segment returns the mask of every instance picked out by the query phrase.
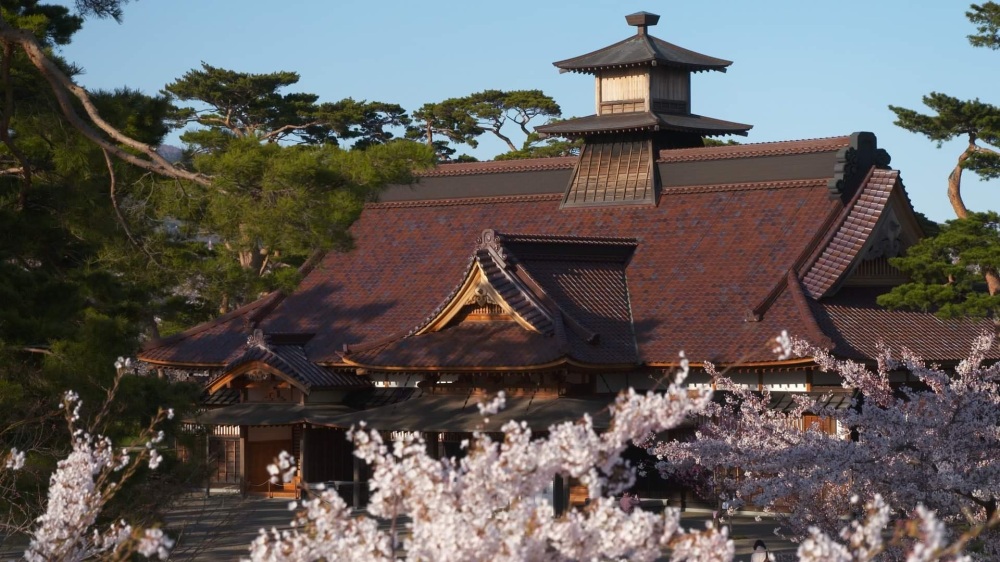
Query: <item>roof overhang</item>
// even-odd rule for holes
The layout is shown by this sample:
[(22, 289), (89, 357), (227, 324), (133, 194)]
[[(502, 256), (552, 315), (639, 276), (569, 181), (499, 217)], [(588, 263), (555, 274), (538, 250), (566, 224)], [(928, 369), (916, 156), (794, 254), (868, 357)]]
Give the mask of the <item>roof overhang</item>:
[(546, 430), (555, 424), (578, 421), (586, 415), (590, 416), (595, 429), (606, 429), (610, 423), (614, 396), (591, 399), (547, 395), (507, 397), (505, 408), (487, 418), (480, 414), (478, 403), (481, 397), (471, 397), (464, 393), (451, 395), (422, 395), (398, 403), (339, 416), (329, 421), (330, 426), (347, 428), (364, 423), (367, 428), (385, 431), (457, 432), (486, 431), (500, 431), (503, 425), (510, 421), (526, 422), (531, 430)]

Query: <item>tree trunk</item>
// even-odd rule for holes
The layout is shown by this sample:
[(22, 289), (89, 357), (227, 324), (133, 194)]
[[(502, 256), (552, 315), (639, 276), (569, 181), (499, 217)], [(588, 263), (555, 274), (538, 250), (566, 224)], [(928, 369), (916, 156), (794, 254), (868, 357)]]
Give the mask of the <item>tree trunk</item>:
[(494, 133), (497, 137), (504, 141), (512, 152), (517, 150), (516, 146), (512, 142), (509, 138), (500, 133), (499, 129), (490, 129), (490, 131)]
[(987, 284), (989, 295), (994, 296), (1000, 294), (1000, 276), (996, 271), (988, 270), (984, 274)]
[[(962, 220), (968, 217), (969, 212), (961, 196), (961, 182), (963, 170), (962, 164), (974, 153), (982, 149), (976, 143), (977, 137), (970, 133), (968, 146), (959, 157), (955, 167), (948, 177), (948, 197), (957, 217)], [(1000, 276), (996, 271), (987, 270), (983, 273), (987, 284), (988, 292), (991, 296), (1000, 294)]]
[(947, 194), (953, 208), (957, 217), (961, 219), (967, 218), (969, 212), (961, 196), (961, 184), (963, 169), (962, 164), (976, 151), (975, 138), (970, 136), (969, 146), (966, 149), (959, 157), (955, 167), (948, 177), (948, 187)]

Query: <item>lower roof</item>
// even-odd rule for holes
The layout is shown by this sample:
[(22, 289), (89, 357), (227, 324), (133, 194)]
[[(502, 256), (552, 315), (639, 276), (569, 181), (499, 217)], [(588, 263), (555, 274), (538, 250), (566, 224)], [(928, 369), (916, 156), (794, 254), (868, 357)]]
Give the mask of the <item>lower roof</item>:
[(592, 398), (557, 397), (553, 395), (512, 397), (507, 398), (505, 407), (494, 415), (482, 416), (478, 405), (480, 401), (489, 401), (479, 397), (470, 397), (465, 393), (452, 395), (420, 395), (395, 404), (343, 415), (330, 419), (327, 426), (348, 428), (364, 422), (368, 428), (386, 431), (414, 431), (447, 432), (498, 431), (509, 421), (526, 422), (529, 428), (535, 431), (546, 430), (554, 424), (581, 420), (584, 415), (589, 415), (593, 421), (594, 428), (599, 430), (608, 428), (611, 419), (610, 412), (615, 396)]
[(596, 115), (571, 119), (537, 127), (537, 132), (549, 135), (576, 136), (606, 133), (620, 133), (638, 131), (663, 130), (677, 131), (711, 136), (736, 134), (746, 136), (752, 125), (733, 122), (692, 114), (678, 114), (647, 111), (643, 112)]
[[(812, 304), (817, 320), (834, 342), (833, 352), (839, 356), (855, 359), (864, 359), (879, 356), (878, 344), (887, 343), (896, 356), (904, 347), (926, 361), (955, 361), (967, 357), (974, 339), (986, 332), (996, 332), (996, 326), (989, 319), (968, 317), (945, 319), (920, 311), (888, 310), (876, 303), (877, 296), (888, 291), (889, 287), (845, 287), (833, 296)], [(1000, 345), (995, 345), (986, 357), (1000, 360)]]
[(324, 404), (320, 405), (277, 403), (257, 403), (247, 402), (187, 415), (182, 421), (204, 425), (255, 425), (259, 426), (301, 424), (306, 423), (314, 425), (327, 425), (334, 419), (355, 411), (347, 406)]

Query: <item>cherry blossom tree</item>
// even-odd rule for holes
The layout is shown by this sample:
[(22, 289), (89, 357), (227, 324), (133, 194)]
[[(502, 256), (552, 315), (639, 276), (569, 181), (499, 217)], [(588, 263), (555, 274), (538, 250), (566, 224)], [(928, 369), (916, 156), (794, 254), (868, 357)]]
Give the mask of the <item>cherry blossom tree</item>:
[[(711, 475), (731, 510), (749, 503), (776, 514), (790, 537), (800, 541), (821, 532), (834, 537), (842, 526), (844, 516), (860, 517), (858, 497), (870, 501), (878, 494), (880, 507), (897, 520), (930, 512), (945, 526), (945, 535), (973, 526), (997, 526), (1000, 495), (1000, 365), (985, 366), (984, 359), (994, 343), (993, 335), (984, 335), (973, 343), (970, 356), (951, 371), (927, 365), (905, 350), (895, 359), (889, 348), (882, 346), (876, 369), (836, 358), (803, 342), (792, 342), (791, 349), (796, 355), (813, 357), (821, 369), (841, 375), (844, 387), (857, 390), (851, 408), (838, 410), (801, 395), (791, 412), (769, 410), (770, 395), (742, 388), (712, 369), (718, 389), (728, 391), (724, 399), (708, 408), (695, 440), (662, 442), (650, 449), (660, 460), (660, 472), (672, 476)], [(836, 421), (837, 435), (827, 434), (815, 426), (802, 429), (798, 422), (806, 411)], [(978, 547), (994, 556), (1000, 555), (1000, 541), (995, 531), (978, 537)], [(909, 375), (910, 384), (890, 384), (890, 375)]]
[[(994, 554), (1000, 514), (997, 509), (997, 396), (1000, 367), (982, 365), (993, 338), (983, 336), (953, 374), (926, 366), (905, 352), (897, 362), (885, 349), (876, 372), (794, 343), (795, 351), (812, 353), (821, 367), (841, 373), (848, 385), (865, 391), (865, 402), (848, 411), (827, 410), (802, 400), (795, 409), (835, 417), (844, 429), (836, 436), (790, 428), (791, 415), (767, 410), (767, 398), (734, 386), (719, 374), (717, 384), (733, 393), (722, 405), (713, 405), (710, 392), (685, 389), (686, 364), (662, 393), (622, 393), (614, 404), (610, 429), (596, 433), (589, 417), (551, 427), (545, 437), (533, 436), (526, 423), (508, 422), (500, 440), (475, 432), (463, 459), (432, 459), (418, 435), (389, 443), (363, 427), (350, 431), (357, 455), (373, 467), (368, 515), (355, 516), (335, 491), (328, 490), (290, 505), (297, 513), (290, 529), (263, 531), (250, 546), (251, 561), (348, 560), (437, 560), (648, 560), (733, 561), (735, 548), (724, 528), (682, 529), (676, 508), (655, 515), (638, 507), (629, 512), (614, 498), (635, 483), (635, 468), (621, 457), (630, 443), (648, 441), (648, 435), (675, 427), (693, 415), (713, 414), (697, 444), (660, 443), (656, 450), (675, 466), (744, 466), (744, 480), (731, 483), (732, 507), (750, 499), (773, 510), (781, 500), (791, 508), (786, 520), (799, 538), (798, 559), (809, 562), (864, 562), (876, 560), (969, 561)], [(159, 464), (157, 424), (173, 412), (162, 410), (147, 430), (147, 444), (136, 451), (116, 449), (108, 438), (78, 429), (80, 400), (69, 391), (62, 402), (73, 438), (72, 450), (52, 475), (45, 513), (37, 520), (26, 560), (126, 559), (134, 554), (165, 559), (173, 542), (159, 529), (134, 530), (125, 521), (99, 525), (99, 511), (141, 464)], [(545, 491), (556, 476), (576, 478), (588, 486), (592, 502), (556, 515)], [(269, 469), (275, 480), (292, 481), (296, 471), (293, 457), (284, 452)], [(888, 373), (904, 369), (924, 384), (921, 389), (896, 389), (888, 384)], [(21, 469), (27, 460), (22, 450), (0, 454), (0, 474)], [(494, 415), (505, 403), (502, 393), (480, 409), (484, 416)], [(753, 446), (771, 453), (753, 453)]]
[[(357, 455), (372, 466), (370, 515), (392, 522), (389, 530), (379, 530), (376, 520), (366, 517), (350, 518), (348, 508), (334, 491), (327, 491), (305, 502), (291, 530), (263, 532), (252, 545), (251, 560), (393, 560), (400, 518), (410, 519), (408, 536), (401, 545), (410, 560), (556, 560), (611, 559), (652, 560), (671, 548), (675, 560), (732, 560), (734, 549), (725, 532), (711, 527), (695, 533), (681, 530), (679, 513), (673, 510), (660, 514), (637, 510), (628, 515), (614, 497), (634, 484), (635, 470), (621, 457), (631, 440), (675, 426), (710, 402), (710, 392), (690, 393), (678, 383), (687, 375), (685, 369), (665, 393), (640, 395), (634, 392), (622, 393), (614, 405), (612, 426), (604, 433), (595, 432), (590, 418), (552, 426), (547, 436), (537, 439), (525, 423), (511, 422), (504, 426), (500, 442), (478, 432), (466, 445), (469, 454), (460, 460), (431, 458), (419, 436), (386, 443), (378, 432), (362, 428), (351, 431)], [(558, 517), (545, 492), (556, 476), (577, 478), (589, 488), (590, 505)], [(503, 396), (483, 407), (484, 416), (495, 412), (503, 403)], [(288, 470), (289, 460), (283, 457), (270, 471), (276, 475)]]
[[(613, 497), (634, 483), (634, 468), (620, 457), (627, 444), (678, 425), (688, 416), (710, 407), (709, 393), (683, 389), (686, 366), (664, 393), (640, 395), (630, 390), (615, 401), (612, 427), (602, 435), (594, 431), (589, 419), (553, 426), (546, 437), (534, 438), (525, 424), (507, 423), (501, 442), (479, 433), (468, 443), (468, 455), (462, 460), (430, 458), (419, 436), (386, 444), (378, 432), (356, 429), (351, 432), (358, 456), (373, 466), (372, 497), (367, 511), (374, 517), (391, 522), (388, 529), (380, 528), (377, 520), (367, 516), (355, 517), (337, 493), (329, 490), (289, 507), (299, 510), (290, 530), (262, 531), (251, 547), (251, 561), (358, 560), (389, 560), (399, 556), (402, 547), (408, 560), (652, 560), (731, 561), (735, 551), (725, 529), (682, 530), (678, 510), (670, 509), (659, 515), (638, 508), (628, 514)], [(963, 552), (968, 543), (1000, 521), (995, 515), (988, 521), (981, 517), (959, 536), (933, 510), (917, 503), (903, 517), (877, 492), (862, 506), (858, 496), (846, 498), (847, 511), (858, 519), (845, 525), (842, 519), (828, 529), (806, 524), (798, 552), (800, 561), (860, 562), (902, 555), (913, 561), (970, 560)], [(590, 505), (557, 516), (543, 492), (556, 475), (572, 476), (589, 485)], [(296, 471), (291, 457), (283, 454), (269, 470), (276, 480), (290, 481)], [(978, 370), (977, 353), (960, 370), (967, 373)], [(503, 401), (503, 397), (482, 408), (485, 416), (494, 413)], [(403, 518), (409, 519), (407, 538), (398, 540)]]
[[(96, 434), (79, 427), (82, 402), (75, 392), (69, 391), (64, 394), (62, 404), (71, 437), (71, 449), (66, 458), (60, 461), (50, 479), (45, 511), (36, 521), (30, 537), (30, 544), (23, 557), (29, 562), (76, 561), (94, 558), (123, 560), (135, 553), (148, 557), (167, 558), (173, 541), (159, 529), (136, 529), (123, 520), (113, 522), (103, 527), (97, 522), (103, 508), (143, 464), (154, 470), (163, 460), (157, 449), (165, 434), (155, 428), (165, 420), (173, 417), (173, 410), (165, 409), (158, 413), (144, 432), (145, 446), (136, 450), (116, 449), (108, 437)], [(27, 461), (25, 451), (11, 449), (2, 459), (2, 472), (8, 473), (22, 469)]]

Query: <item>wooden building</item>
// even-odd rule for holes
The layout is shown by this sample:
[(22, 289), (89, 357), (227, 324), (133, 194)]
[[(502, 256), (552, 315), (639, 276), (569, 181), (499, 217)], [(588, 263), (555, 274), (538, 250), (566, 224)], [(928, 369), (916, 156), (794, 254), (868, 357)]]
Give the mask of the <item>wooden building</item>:
[[(358, 419), (387, 432), (423, 431), (435, 454), (456, 454), (458, 443), (482, 422), (475, 403), (502, 388), (511, 397), (503, 414), (491, 417), (489, 431), (511, 418), (526, 419), (537, 430), (591, 413), (599, 427), (607, 422), (606, 404), (621, 388), (651, 388), (678, 365), (682, 349), (696, 370), (703, 360), (730, 367), (738, 383), (774, 391), (775, 407), (788, 407), (791, 393), (814, 393), (839, 388), (839, 381), (802, 359), (777, 360), (770, 341), (783, 330), (851, 359), (872, 360), (879, 339), (912, 349), (930, 361), (948, 362), (964, 356), (973, 337), (994, 325), (973, 319), (941, 320), (928, 314), (885, 310), (875, 305), (875, 297), (905, 279), (887, 261), (923, 236), (900, 177), (873, 134), (862, 132), (832, 138), (705, 147), (702, 138), (748, 132), (751, 126), (693, 114), (690, 82), (699, 71), (723, 71), (732, 63), (690, 51), (648, 35), (658, 16), (641, 12), (626, 19), (638, 32), (617, 44), (555, 64), (559, 69), (595, 75), (595, 115), (538, 127), (541, 133), (585, 139), (580, 157), (446, 164), (424, 173), (416, 185), (394, 186), (366, 208), (352, 229), (356, 247), (347, 253), (329, 253), (310, 265), (295, 292), (272, 294), (216, 320), (146, 345), (139, 356), (146, 363), (206, 381), (206, 412), (194, 420), (211, 428), (209, 448), (219, 465), (214, 479), (265, 492), (263, 466), (282, 448), (299, 456), (306, 482), (347, 481), (360, 477), (342, 432)], [(710, 380), (696, 372), (688, 383), (705, 386)]]

